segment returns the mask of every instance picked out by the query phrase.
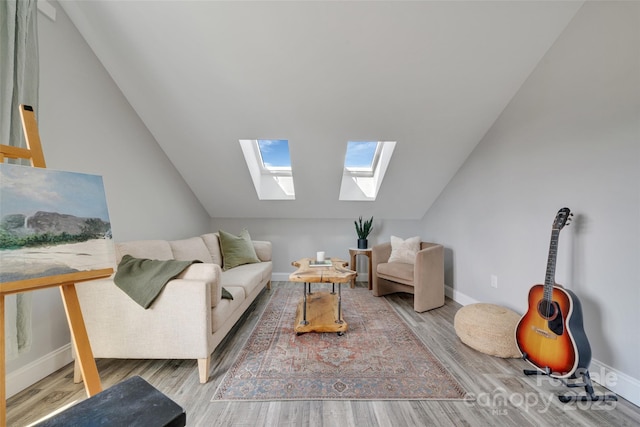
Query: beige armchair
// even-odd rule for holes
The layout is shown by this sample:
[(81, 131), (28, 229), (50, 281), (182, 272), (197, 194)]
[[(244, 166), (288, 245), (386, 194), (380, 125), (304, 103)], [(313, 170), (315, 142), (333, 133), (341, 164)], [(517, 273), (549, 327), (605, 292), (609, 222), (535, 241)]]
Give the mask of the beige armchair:
[(388, 262), (392, 251), (391, 242), (376, 245), (372, 249), (372, 291), (374, 296), (382, 296), (393, 293), (402, 292), (414, 294), (414, 311), (421, 312), (444, 306), (444, 249), (442, 245), (431, 243), (421, 242), (420, 249), (417, 253), (414, 265), (400, 262)]

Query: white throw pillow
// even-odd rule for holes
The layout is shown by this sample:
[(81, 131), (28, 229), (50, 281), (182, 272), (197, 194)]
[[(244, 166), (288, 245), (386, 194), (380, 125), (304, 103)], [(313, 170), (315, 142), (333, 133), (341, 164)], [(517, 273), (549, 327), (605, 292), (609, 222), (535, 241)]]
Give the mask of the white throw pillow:
[(405, 240), (395, 236), (391, 236), (391, 243), (392, 251), (388, 262), (398, 262), (410, 264), (414, 264), (417, 252), (420, 250), (420, 236), (411, 237)]

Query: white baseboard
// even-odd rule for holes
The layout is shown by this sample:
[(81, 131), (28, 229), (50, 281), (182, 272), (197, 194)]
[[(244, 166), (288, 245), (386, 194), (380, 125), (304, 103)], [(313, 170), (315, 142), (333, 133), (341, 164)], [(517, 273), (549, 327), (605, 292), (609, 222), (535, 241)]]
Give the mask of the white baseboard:
[(10, 373), (6, 377), (6, 394), (8, 398), (16, 394), (61, 368), (74, 361), (70, 343)]
[(589, 373), (592, 381), (601, 385), (616, 394), (622, 397), (635, 405), (640, 407), (640, 381), (599, 361), (593, 359), (589, 368)]
[(288, 281), (290, 273), (272, 273), (272, 281)]
[(448, 285), (445, 285), (445, 295), (461, 305), (467, 305), (472, 304), (480, 302), (460, 292), (455, 290)]

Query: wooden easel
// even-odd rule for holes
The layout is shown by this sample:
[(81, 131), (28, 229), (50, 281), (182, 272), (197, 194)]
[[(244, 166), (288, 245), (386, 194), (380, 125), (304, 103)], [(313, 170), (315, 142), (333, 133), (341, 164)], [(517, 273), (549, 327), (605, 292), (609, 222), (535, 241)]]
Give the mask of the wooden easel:
[[(6, 423), (6, 408), (5, 323), (5, 295), (30, 291), (52, 287), (59, 287), (68, 321), (72, 339), (87, 394), (90, 397), (102, 391), (102, 387), (85, 326), (76, 291), (75, 284), (85, 281), (108, 277), (114, 272), (112, 268), (87, 271), (10, 282), (0, 283), (0, 426), (4, 427)], [(4, 162), (5, 158), (12, 159), (28, 159), (33, 167), (46, 167), (34, 112), (31, 106), (21, 105), (20, 111), (27, 145), (27, 149), (0, 144), (0, 162)]]

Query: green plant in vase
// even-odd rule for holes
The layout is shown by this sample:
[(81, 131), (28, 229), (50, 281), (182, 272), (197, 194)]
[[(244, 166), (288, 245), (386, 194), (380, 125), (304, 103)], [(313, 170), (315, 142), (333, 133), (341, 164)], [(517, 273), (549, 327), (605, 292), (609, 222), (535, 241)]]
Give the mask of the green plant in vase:
[(373, 216), (368, 220), (364, 221), (361, 215), (358, 220), (359, 221), (354, 221), (355, 226), (358, 239), (358, 249), (366, 249), (368, 246), (368, 242), (367, 238), (371, 232), (373, 228)]

